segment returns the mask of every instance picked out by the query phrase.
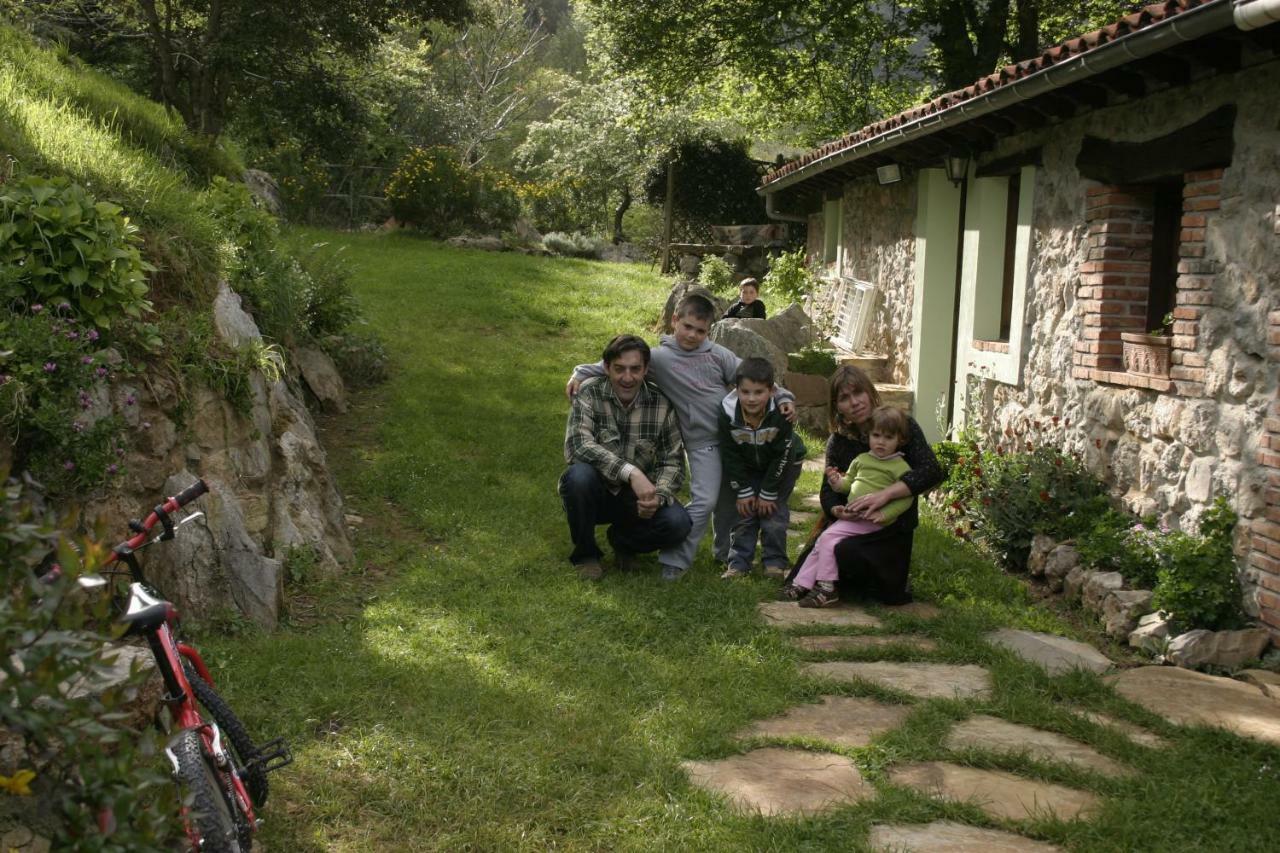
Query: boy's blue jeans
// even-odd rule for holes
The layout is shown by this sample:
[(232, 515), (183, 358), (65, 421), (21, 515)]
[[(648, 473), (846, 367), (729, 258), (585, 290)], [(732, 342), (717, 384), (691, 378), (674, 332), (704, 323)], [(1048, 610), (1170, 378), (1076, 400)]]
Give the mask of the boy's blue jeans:
[[(802, 469), (802, 461), (797, 461), (789, 465), (778, 486), (779, 497), (774, 514), (766, 518), (753, 515), (746, 517), (738, 516), (730, 535), (729, 567), (740, 572), (750, 572), (758, 538), (762, 555), (762, 563), (767, 567), (789, 567), (786, 539), (790, 515), (787, 503)], [(726, 488), (721, 492), (721, 501), (732, 507), (736, 504), (736, 495)], [(758, 492), (760, 484), (758, 480), (753, 484)]]

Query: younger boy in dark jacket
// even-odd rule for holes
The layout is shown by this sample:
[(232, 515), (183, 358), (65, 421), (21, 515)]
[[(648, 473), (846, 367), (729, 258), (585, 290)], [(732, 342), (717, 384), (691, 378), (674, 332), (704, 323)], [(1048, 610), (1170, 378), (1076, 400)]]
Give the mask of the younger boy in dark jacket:
[(764, 304), (759, 298), (759, 286), (756, 278), (746, 278), (741, 281), (739, 286), (740, 298), (727, 309), (722, 319), (766, 319), (766, 308)]
[(786, 537), (789, 520), (788, 500), (799, 475), (807, 448), (774, 403), (774, 369), (767, 359), (753, 357), (743, 360), (735, 375), (735, 389), (724, 398), (719, 416), (720, 449), (724, 474), (721, 501), (736, 501), (738, 516), (730, 535), (730, 556), (723, 578), (740, 577), (750, 572), (758, 538), (766, 573), (775, 574), (787, 571)]

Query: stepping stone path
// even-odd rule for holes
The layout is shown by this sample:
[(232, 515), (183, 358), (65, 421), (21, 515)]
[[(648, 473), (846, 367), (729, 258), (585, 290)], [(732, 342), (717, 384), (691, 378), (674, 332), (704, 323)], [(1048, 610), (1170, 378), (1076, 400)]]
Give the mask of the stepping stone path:
[(1059, 675), (1075, 669), (1084, 669), (1098, 674), (1112, 668), (1112, 662), (1090, 645), (1052, 634), (1010, 629), (1001, 629), (986, 635), (985, 639), (992, 644), (1011, 650), (1019, 657), (1043, 667), (1050, 675)]
[(834, 696), (823, 696), (820, 703), (796, 706), (782, 715), (755, 723), (740, 733), (739, 737), (763, 736), (784, 737), (801, 737), (819, 739), (844, 747), (862, 747), (868, 745), (874, 737), (897, 727), (910, 715), (911, 707), (903, 705), (893, 705), (866, 698)]
[(908, 616), (920, 619), (932, 619), (941, 615), (943, 611), (937, 606), (927, 602), (914, 601), (903, 605), (886, 606), (885, 608), (889, 613)]
[(801, 608), (795, 602), (775, 601), (758, 604), (758, 610), (768, 623), (781, 627), (817, 625), (877, 628), (882, 624), (878, 618), (857, 607), (849, 606), (840, 606), (825, 608)]
[(915, 635), (903, 634), (883, 635), (827, 636), (802, 636), (790, 638), (792, 645), (804, 651), (815, 652), (858, 651), (889, 646), (923, 652), (931, 652), (937, 650), (937, 643), (932, 639)]
[(945, 698), (950, 699), (989, 698), (991, 691), (991, 678), (989, 673), (980, 666), (931, 663), (852, 662), (836, 661), (803, 664), (803, 671), (813, 676), (848, 682), (867, 681), (883, 687), (904, 692), (921, 699)]
[(1280, 745), (1280, 701), (1268, 697), (1257, 686), (1228, 678), (1213, 676), (1175, 667), (1146, 666), (1125, 671), (1107, 678), (1121, 696), (1174, 723), (1188, 725), (1206, 725), (1228, 730), (1245, 737)]
[(832, 753), (811, 752), (769, 747), (717, 761), (685, 761), (683, 765), (695, 785), (725, 795), (739, 808), (768, 816), (809, 814), (873, 798), (876, 790), (863, 778), (851, 759)]
[(790, 513), (789, 525), (793, 533), (798, 529), (802, 529), (807, 534), (819, 516), (819, 512), (814, 512), (802, 510), (796, 510), (792, 509)]
[(911, 787), (933, 797), (971, 803), (993, 818), (1013, 820), (1036, 819), (1051, 817), (1066, 820), (1087, 816), (1097, 809), (1100, 801), (1091, 793), (1004, 772), (966, 767), (945, 762), (926, 762), (890, 768), (888, 775), (893, 784)]
[(1131, 741), (1139, 745), (1151, 748), (1163, 748), (1169, 744), (1167, 740), (1137, 725), (1097, 712), (1080, 709), (1071, 709), (1076, 715), (1097, 725), (1114, 729), (1125, 735)]
[(1264, 670), (1251, 669), (1238, 672), (1237, 676), (1245, 681), (1258, 687), (1267, 696), (1274, 699), (1280, 699), (1280, 673)]
[(823, 473), (825, 470), (823, 458), (807, 457), (802, 461), (802, 470), (810, 472)]
[(968, 748), (1000, 753), (1024, 753), (1037, 760), (1048, 762), (1060, 762), (1114, 777), (1130, 775), (1132, 771), (1115, 761), (1102, 755), (1091, 747), (1059, 734), (1014, 723), (991, 716), (977, 715), (956, 725), (949, 734), (945, 742), (948, 749), (957, 750)]
[(1060, 853), (1061, 847), (1028, 839), (1005, 831), (980, 828), (948, 821), (936, 821), (928, 824), (894, 825), (873, 825), (869, 838), (869, 845), (872, 850), (884, 853)]

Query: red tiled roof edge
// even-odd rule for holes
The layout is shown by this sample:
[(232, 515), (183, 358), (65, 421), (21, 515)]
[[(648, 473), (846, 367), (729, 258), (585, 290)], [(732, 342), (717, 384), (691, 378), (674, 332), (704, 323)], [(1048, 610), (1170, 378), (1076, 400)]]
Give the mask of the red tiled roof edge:
[(890, 117), (871, 124), (810, 151), (766, 174), (762, 180), (763, 188), (819, 160), (841, 152), (893, 129), (939, 112), (992, 91), (1063, 61), (1087, 52), (1122, 37), (1141, 30), (1195, 8), (1229, 0), (1168, 0), (1166, 2), (1149, 5), (1107, 26), (1053, 46), (1034, 58), (1005, 66), (962, 89), (952, 91)]

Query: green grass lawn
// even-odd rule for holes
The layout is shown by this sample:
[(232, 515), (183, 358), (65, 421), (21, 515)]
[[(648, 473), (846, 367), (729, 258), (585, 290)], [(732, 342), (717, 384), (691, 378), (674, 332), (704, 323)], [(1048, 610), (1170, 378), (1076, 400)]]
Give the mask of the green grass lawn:
[[(884, 768), (896, 762), (945, 757), (941, 741), (951, 720), (983, 712), (1064, 732), (1137, 769), (1134, 779), (1116, 781), (1051, 764), (965, 752), (961, 760), (1079, 786), (1103, 795), (1104, 809), (1092, 822), (1009, 825), (1020, 832), (1077, 850), (1274, 850), (1280, 802), (1280, 751), (1214, 731), (1173, 728), (1121, 701), (1092, 676), (1052, 677), (980, 642), (980, 633), (1003, 624), (1075, 633), (972, 550), (926, 523), (916, 536), (916, 593), (947, 610), (933, 623), (889, 615), (889, 628), (930, 634), (940, 645), (931, 655), (880, 650), (878, 657), (981, 663), (992, 670), (997, 688), (993, 700), (920, 702), (906, 724), (865, 749), (846, 749), (881, 792), (874, 802), (805, 821), (744, 816), (687, 783), (679, 761), (720, 757), (746, 749), (732, 737), (745, 724), (828, 692), (911, 701), (885, 692), (818, 684), (799, 676), (800, 654), (758, 620), (754, 606), (776, 588), (765, 580), (719, 582), (705, 551), (688, 578), (663, 584), (656, 568), (584, 584), (567, 565), (568, 534), (554, 488), (563, 465), (564, 385), (571, 364), (595, 359), (610, 334), (653, 327), (666, 289), (648, 268), (456, 250), (402, 236), (308, 233), (346, 245), (368, 321), (387, 341), (397, 370), (387, 385), (357, 394), (352, 415), (327, 425), (326, 442), (350, 511), (362, 515), (356, 565), (337, 581), (304, 576), (295, 582), (292, 622), (274, 634), (211, 639), (206, 644), (221, 685), (254, 733), (290, 739), (297, 762), (273, 777), (263, 836), (267, 850), (574, 849), (848, 850), (862, 846), (871, 822), (952, 818), (995, 826), (972, 806), (940, 804), (887, 784)], [(1070, 704), (1149, 725), (1172, 742), (1164, 752), (1146, 749), (1066, 713)], [(806, 474), (801, 489), (813, 492), (817, 475)]]

